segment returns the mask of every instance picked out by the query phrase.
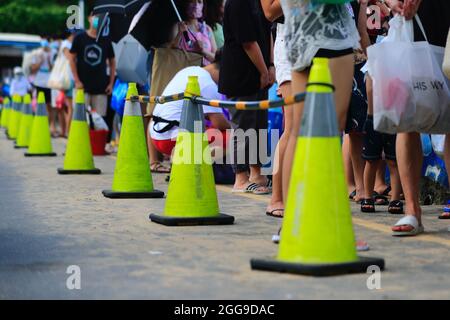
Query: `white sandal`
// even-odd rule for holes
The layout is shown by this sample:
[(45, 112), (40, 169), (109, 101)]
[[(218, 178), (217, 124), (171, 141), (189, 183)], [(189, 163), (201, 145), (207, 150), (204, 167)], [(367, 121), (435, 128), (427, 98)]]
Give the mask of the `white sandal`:
[(408, 225), (413, 227), (413, 229), (409, 231), (393, 231), (392, 235), (395, 236), (415, 236), (419, 234), (424, 232), (424, 228), (423, 225), (419, 225), (419, 223), (416, 217), (415, 216), (407, 215), (409, 216), (405, 216), (398, 221), (395, 225), (396, 226), (408, 226)]

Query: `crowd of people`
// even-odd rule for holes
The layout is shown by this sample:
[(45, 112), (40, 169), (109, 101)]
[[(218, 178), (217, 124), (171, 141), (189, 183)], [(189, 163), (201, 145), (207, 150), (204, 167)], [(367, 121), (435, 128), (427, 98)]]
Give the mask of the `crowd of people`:
[[(199, 56), (178, 69), (158, 91), (149, 91), (161, 95), (170, 95), (185, 91), (187, 76), (198, 76), (202, 96), (209, 99), (227, 99), (231, 101), (255, 101), (268, 99), (268, 89), (276, 84), (280, 98), (305, 91), (313, 59), (317, 57), (328, 58), (335, 91), (334, 95), (338, 125), (342, 135), (342, 150), (350, 200), (360, 203), (362, 212), (372, 213), (381, 206), (387, 206), (388, 213), (404, 215), (392, 229), (394, 235), (411, 236), (423, 232), (419, 199), (422, 161), (421, 137), (418, 132), (384, 133), (374, 130), (374, 82), (365, 66), (368, 59), (367, 48), (383, 40), (389, 29), (389, 20), (398, 14), (414, 23), (414, 41), (426, 40), (414, 16), (419, 16), (429, 43), (444, 48), (449, 30), (450, 4), (447, 0), (377, 0), (339, 1), (285, 0), (186, 0), (177, 2), (183, 21), (174, 26), (172, 40), (162, 47), (191, 53)], [(42, 40), (41, 48), (31, 59), (29, 71), (16, 68), (10, 94), (22, 95), (33, 90), (45, 92), (52, 134), (56, 137), (67, 137), (72, 113), (72, 89), (85, 89), (87, 104), (103, 117), (112, 132), (114, 113), (110, 107), (116, 76), (116, 62), (111, 40), (98, 36), (99, 16), (90, 13), (88, 30), (69, 30), (63, 39)], [(252, 162), (251, 152), (259, 153), (259, 139), (256, 148), (250, 148), (249, 141), (238, 136), (227, 136), (227, 129), (264, 130), (268, 128), (268, 110), (227, 110), (203, 106), (207, 127), (224, 132), (224, 149), (233, 148), (235, 157), (231, 164), (233, 171), (233, 191), (258, 194), (271, 194), (271, 200), (266, 209), (266, 214), (278, 218), (283, 217), (295, 149), (302, 118), (304, 102), (283, 107), (283, 131), (275, 151), (273, 176), (262, 175), (262, 164), (258, 157)], [(153, 172), (170, 173), (170, 156), (175, 145), (182, 108), (182, 101), (141, 107), (147, 115), (145, 119), (151, 168)], [(70, 72), (70, 85), (58, 90), (45, 86), (57, 58), (66, 59)], [(450, 169), (450, 131), (446, 136), (444, 156), (446, 167)], [(369, 21), (374, 12), (379, 12), (380, 23), (374, 28)], [(155, 75), (149, 79), (149, 87), (160, 85)], [(450, 206), (445, 206), (441, 218), (450, 218)], [(389, 183), (386, 182), (386, 166), (389, 172)], [(246, 156), (242, 159), (236, 159), (243, 151)]]

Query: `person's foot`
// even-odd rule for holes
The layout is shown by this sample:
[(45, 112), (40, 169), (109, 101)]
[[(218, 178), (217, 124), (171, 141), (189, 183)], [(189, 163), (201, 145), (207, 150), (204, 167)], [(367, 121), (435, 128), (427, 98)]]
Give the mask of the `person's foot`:
[(388, 185), (384, 184), (384, 185), (375, 186), (374, 189), (374, 191), (381, 195), (383, 195), (387, 197), (391, 195), (391, 187)]
[(255, 177), (250, 177), (249, 180), (250, 182), (258, 184), (262, 186), (267, 186), (269, 183), (269, 179), (266, 177), (262, 175)]
[(284, 215), (284, 204), (281, 202), (274, 202), (276, 203), (271, 203), (266, 209), (266, 214), (270, 216), (278, 218), (282, 218)]
[(248, 181), (244, 183), (240, 183), (236, 182), (233, 187), (232, 192), (233, 193), (250, 193), (262, 195), (263, 194), (270, 194), (271, 191), (267, 187)]
[(150, 166), (151, 170), (151, 172), (156, 173), (170, 173), (171, 169), (171, 168), (166, 166), (160, 162), (159, 161), (155, 161), (157, 162), (153, 162)]
[[(399, 223), (403, 219), (404, 219), (405, 223), (395, 225), (391, 228), (394, 233), (396, 232), (405, 233), (411, 233), (416, 230), (420, 233), (423, 228), (420, 215), (410, 214), (406, 214), (403, 218), (399, 220)], [(411, 221), (411, 222), (408, 221), (404, 218), (410, 217), (415, 218), (416, 222)], [(417, 225), (414, 224), (418, 223), (417, 224)]]

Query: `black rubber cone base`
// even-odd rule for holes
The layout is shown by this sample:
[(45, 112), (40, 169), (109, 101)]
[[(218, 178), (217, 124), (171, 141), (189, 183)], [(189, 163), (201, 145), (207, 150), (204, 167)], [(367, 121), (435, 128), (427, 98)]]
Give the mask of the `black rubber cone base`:
[(17, 149), (25, 149), (29, 147), (27, 146), (22, 146), (14, 145), (14, 148)]
[(105, 197), (115, 199), (128, 199), (149, 198), (163, 198), (164, 196), (164, 192), (154, 189), (153, 191), (149, 192), (119, 192), (111, 190), (103, 190), (102, 193)]
[(28, 157), (54, 157), (58, 155), (55, 153), (47, 153), (41, 154), (27, 153), (29, 152), (23, 154), (25, 155), (23, 156)]
[(167, 226), (189, 226), (212, 225), (229, 225), (234, 223), (234, 217), (229, 215), (224, 214), (220, 214), (215, 217), (171, 217), (153, 214), (150, 214), (150, 221)]
[(101, 174), (101, 170), (96, 168), (88, 170), (67, 170), (60, 168), (58, 168), (57, 173), (63, 175), (71, 175), (92, 174), (94, 175)]
[(383, 271), (385, 264), (384, 259), (379, 258), (359, 257), (357, 261), (347, 263), (329, 264), (305, 264), (284, 262), (275, 260), (251, 259), (250, 263), (253, 270), (271, 271), (275, 272), (288, 273), (313, 276), (329, 276), (356, 273), (366, 273), (369, 266), (378, 266)]

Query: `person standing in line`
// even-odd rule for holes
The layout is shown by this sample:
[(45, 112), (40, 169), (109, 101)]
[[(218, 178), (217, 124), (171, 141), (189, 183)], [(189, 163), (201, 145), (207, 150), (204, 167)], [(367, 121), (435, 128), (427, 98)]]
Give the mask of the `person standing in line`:
[[(116, 67), (115, 57), (111, 41), (107, 38), (101, 37), (97, 40), (99, 24), (99, 17), (91, 12), (88, 18), (90, 27), (86, 32), (82, 32), (75, 36), (70, 51), (70, 64), (75, 83), (75, 89), (84, 89), (86, 96), (86, 105), (91, 107), (106, 120), (108, 105), (108, 96), (111, 95), (115, 79)], [(109, 76), (108, 73), (108, 66), (109, 68)]]
[[(275, 71), (273, 57), (273, 41), (271, 33), (271, 23), (266, 19), (259, 0), (227, 0), (224, 15), (224, 34), (225, 38), (219, 83), (219, 92), (225, 95), (230, 99), (234, 101), (265, 100), (268, 96), (268, 88), (275, 82)], [(261, 162), (259, 158), (259, 136), (260, 130), (267, 130), (268, 122), (267, 110), (253, 110), (249, 111), (233, 110), (232, 121), (237, 129), (241, 129), (245, 132), (256, 129), (256, 146), (250, 144), (248, 137), (235, 134), (232, 139), (234, 152), (233, 166), (235, 173), (235, 180), (233, 192), (242, 192), (258, 194), (270, 194), (270, 181), (261, 174)], [(254, 154), (250, 155), (250, 149)]]

